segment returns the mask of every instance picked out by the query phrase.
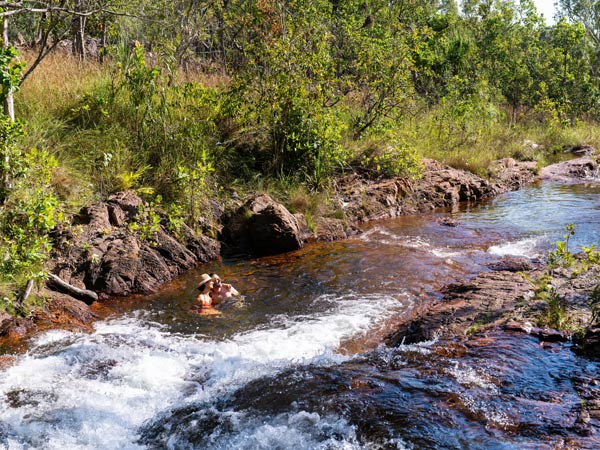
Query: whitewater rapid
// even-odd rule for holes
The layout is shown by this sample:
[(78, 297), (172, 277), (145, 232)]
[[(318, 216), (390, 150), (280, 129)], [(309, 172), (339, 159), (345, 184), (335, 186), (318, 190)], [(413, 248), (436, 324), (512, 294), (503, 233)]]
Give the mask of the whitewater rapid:
[[(52, 331), (37, 337), (27, 354), (17, 357), (16, 363), (4, 371), (0, 380), (0, 446), (9, 449), (145, 449), (139, 442), (139, 428), (170, 409), (194, 402), (216, 402), (252, 380), (269, 375), (299, 364), (331, 365), (347, 360), (350, 356), (339, 354), (338, 349), (343, 341), (368, 332), (380, 322), (403, 307), (396, 297), (350, 295), (339, 298), (322, 296), (313, 301), (331, 303), (332, 310), (319, 316), (274, 317), (268, 327), (237, 334), (226, 340), (216, 341), (201, 335), (182, 335), (169, 333), (161, 325), (144, 320), (143, 314), (97, 323), (93, 334)], [(319, 426), (340, 427), (346, 445), (356, 441), (351, 427), (341, 418), (320, 418), (301, 414), (295, 417), (271, 418), (271, 424), (251, 424), (235, 439), (254, 437), (266, 445), (278, 439), (295, 441), (298, 448), (316, 448), (305, 423), (316, 422)], [(225, 448), (243, 448), (229, 445)]]

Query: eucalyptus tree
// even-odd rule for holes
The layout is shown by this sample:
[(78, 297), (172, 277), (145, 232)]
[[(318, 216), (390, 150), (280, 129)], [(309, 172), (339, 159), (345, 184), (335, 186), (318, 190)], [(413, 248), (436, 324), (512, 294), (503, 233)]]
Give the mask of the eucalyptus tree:
[(587, 33), (588, 41), (586, 44), (588, 54), (590, 61), (589, 65), (591, 70), (590, 74), (597, 88), (600, 88), (600, 1), (596, 0), (559, 0), (558, 3), (559, 12), (562, 16), (567, 18), (572, 22), (578, 22), (582, 24)]
[(584, 27), (597, 46), (600, 46), (600, 1), (596, 0), (559, 0), (558, 5), (560, 14), (570, 19), (570, 20), (580, 22)]

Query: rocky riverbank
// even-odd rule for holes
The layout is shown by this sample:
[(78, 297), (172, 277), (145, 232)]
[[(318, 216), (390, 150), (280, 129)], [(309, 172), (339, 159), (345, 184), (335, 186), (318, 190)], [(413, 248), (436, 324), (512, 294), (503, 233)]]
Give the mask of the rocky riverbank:
[(544, 341), (565, 341), (574, 339), (581, 350), (589, 354), (600, 354), (597, 338), (597, 309), (600, 305), (600, 267), (596, 265), (589, 266), (576, 264), (568, 268), (549, 269), (541, 262), (518, 258), (507, 258), (490, 266), (488, 272), (483, 272), (473, 279), (448, 285), (443, 289), (441, 298), (433, 299), (418, 310), (388, 338), (389, 345), (414, 343), (441, 337), (457, 336), (462, 337), (499, 329), (527, 333), (538, 337)]
[[(430, 298), (413, 310), (412, 316), (407, 318), (387, 339), (387, 345), (394, 346), (438, 339), (444, 342), (459, 341), (467, 346), (493, 345), (494, 338), (486, 338), (501, 332), (535, 336), (539, 341), (541, 346), (551, 348), (553, 342), (565, 342), (576, 352), (596, 358), (600, 356), (600, 267), (597, 254), (581, 253), (569, 256), (568, 264), (556, 264), (550, 268), (544, 261), (508, 257), (490, 265), (487, 270), (469, 280), (465, 280), (445, 286), (437, 296)], [(581, 377), (572, 380), (574, 388), (585, 401), (576, 408), (577, 417), (574, 428), (581, 435), (593, 434), (600, 423), (600, 393), (596, 387), (600, 384), (599, 377)], [(590, 155), (544, 168), (539, 175), (541, 179), (555, 182), (600, 184), (600, 169), (597, 159)]]
[[(583, 350), (592, 353), (600, 353), (598, 331), (594, 325), (599, 319), (594, 300), (595, 296), (600, 297), (600, 266), (575, 262), (570, 268), (548, 269), (542, 261), (519, 258), (506, 258), (488, 267), (489, 271), (481, 273), (474, 279), (453, 284), (444, 288), (439, 299), (433, 299), (419, 308), (388, 340), (393, 345), (428, 340), (438, 336), (463, 336), (492, 329), (502, 328), (506, 330), (526, 332), (547, 340), (564, 340), (575, 338)], [(600, 166), (594, 156), (586, 155), (579, 158), (559, 163), (543, 168), (540, 173), (540, 179), (554, 182), (600, 184)], [(557, 331), (556, 320), (552, 320), (548, 298), (537, 291), (544, 290), (552, 295), (565, 316), (563, 326)], [(585, 259), (587, 255), (579, 254), (578, 259)]]
[[(592, 354), (600, 354), (598, 319), (600, 304), (600, 267), (583, 253), (574, 256), (575, 261), (567, 267), (550, 269), (541, 261), (522, 258), (506, 258), (489, 266), (489, 271), (481, 272), (476, 278), (446, 286), (440, 293), (440, 297), (420, 306), (414, 313), (389, 339), (390, 344), (419, 342), (441, 336), (462, 336), (499, 328), (511, 331), (520, 331), (535, 335), (545, 340), (560, 340), (575, 339), (583, 351)], [(595, 157), (588, 155), (583, 157), (546, 167), (540, 173), (540, 179), (557, 182), (600, 184), (600, 165)]]
[(403, 178), (373, 180), (350, 174), (339, 180), (339, 187), (332, 200), (339, 205), (337, 217), (319, 217), (309, 226), (305, 217), (300, 214), (292, 214), (283, 206), (266, 195), (256, 195), (225, 208), (215, 203), (211, 220), (216, 223), (217, 235), (210, 237), (196, 233), (184, 225), (174, 228), (166, 216), (156, 215), (132, 191), (113, 194), (108, 200), (82, 209), (70, 226), (55, 231), (55, 245), (48, 269), (53, 276), (39, 294), (47, 299), (45, 307), (37, 310), (28, 318), (14, 319), (6, 315), (0, 317), (0, 335), (21, 336), (40, 327), (65, 327), (86, 330), (95, 318), (86, 304), (108, 297), (153, 292), (165, 282), (199, 264), (215, 259), (221, 254), (257, 256), (295, 250), (312, 241), (342, 239), (360, 232), (359, 226), (362, 222), (428, 211), (463, 201), (475, 201), (519, 188), (535, 179), (535, 163), (505, 159), (492, 166), (489, 179), (483, 179), (471, 173), (451, 168), (431, 160), (424, 161), (424, 176), (416, 181)]

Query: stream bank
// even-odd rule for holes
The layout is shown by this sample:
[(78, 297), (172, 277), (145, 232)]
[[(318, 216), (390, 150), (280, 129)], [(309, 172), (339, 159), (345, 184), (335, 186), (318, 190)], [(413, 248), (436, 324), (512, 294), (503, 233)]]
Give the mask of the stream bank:
[[(151, 239), (141, 238), (139, 233), (131, 232), (131, 224), (148, 220), (148, 207), (132, 191), (113, 194), (108, 200), (83, 208), (70, 227), (58, 230), (49, 270), (74, 287), (98, 293), (100, 299), (116, 296), (155, 292), (162, 284), (198, 265), (213, 260), (226, 252), (252, 256), (284, 252), (297, 249), (309, 242), (339, 240), (360, 233), (359, 223), (431, 211), (436, 208), (493, 197), (501, 193), (517, 189), (534, 180), (535, 163), (505, 159), (493, 165), (489, 181), (465, 171), (454, 169), (431, 160), (424, 161), (425, 172), (422, 178), (415, 181), (402, 178), (369, 180), (352, 174), (340, 180), (334, 199), (339, 203), (344, 218), (318, 218), (311, 228), (301, 214), (292, 215), (284, 207), (265, 195), (256, 195), (244, 202), (239, 201), (226, 208), (213, 202), (213, 218), (220, 231), (216, 239), (194, 232), (184, 225), (175, 233), (170, 229), (167, 218), (163, 216)], [(79, 300), (47, 286), (40, 293), (47, 305), (36, 310), (30, 317), (15, 319), (7, 315), (0, 317), (0, 334), (14, 339), (48, 327), (89, 330), (95, 318), (93, 310)]]

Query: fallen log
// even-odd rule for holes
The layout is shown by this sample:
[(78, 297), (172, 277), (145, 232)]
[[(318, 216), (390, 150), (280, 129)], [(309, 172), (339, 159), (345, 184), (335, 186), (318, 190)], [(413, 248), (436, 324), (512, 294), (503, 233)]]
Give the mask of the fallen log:
[(66, 282), (54, 274), (49, 273), (47, 282), (48, 286), (56, 290), (69, 295), (72, 297), (82, 301), (89, 305), (90, 304), (98, 300), (98, 295), (94, 292), (86, 289), (82, 289), (72, 285)]

